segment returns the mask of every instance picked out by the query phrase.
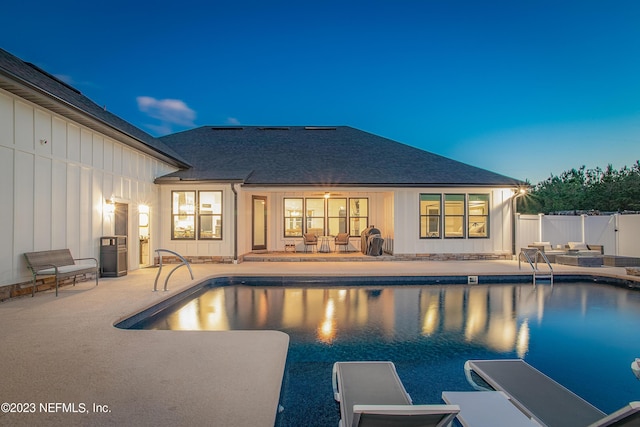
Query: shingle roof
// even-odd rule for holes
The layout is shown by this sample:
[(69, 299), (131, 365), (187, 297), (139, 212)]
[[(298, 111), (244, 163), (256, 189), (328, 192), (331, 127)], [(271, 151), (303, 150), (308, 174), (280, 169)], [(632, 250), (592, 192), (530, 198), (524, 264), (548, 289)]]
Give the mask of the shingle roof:
[(75, 89), (45, 72), (0, 49), (0, 87), (33, 102), (150, 154), (160, 157), (178, 167), (185, 169), (158, 179), (158, 182), (175, 179), (204, 181), (237, 182), (259, 186), (486, 186), (520, 186), (524, 182), (469, 165), (366, 132), (345, 126), (331, 127), (257, 127), (202, 127), (160, 138), (155, 138), (96, 104)]
[[(35, 66), (25, 62), (6, 51), (0, 48), (0, 88), (4, 89), (93, 129), (102, 132), (123, 142), (131, 144), (129, 138), (133, 139), (135, 148), (153, 155), (159, 156), (179, 167), (189, 167), (188, 163), (177, 153), (157, 139), (96, 104), (77, 90)], [(103, 125), (96, 127), (96, 122)]]
[(241, 181), (247, 185), (268, 186), (397, 186), (411, 187), (420, 186), (519, 186), (524, 182), (428, 152), (382, 137), (346, 126), (330, 127), (262, 127), (256, 126), (234, 127), (218, 127), (206, 126), (160, 138), (164, 143), (183, 155), (193, 167), (167, 175), (159, 180), (168, 179), (223, 181)]

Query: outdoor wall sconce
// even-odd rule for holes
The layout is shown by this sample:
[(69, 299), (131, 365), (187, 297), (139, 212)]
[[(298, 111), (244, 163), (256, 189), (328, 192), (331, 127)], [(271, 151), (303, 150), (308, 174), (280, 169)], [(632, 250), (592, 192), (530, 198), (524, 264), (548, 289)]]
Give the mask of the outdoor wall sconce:
[(329, 192), (325, 192), (324, 197), (326, 199), (330, 198), (330, 194)]
[(115, 211), (115, 203), (112, 197), (109, 199), (105, 199), (105, 202), (103, 206), (103, 210), (105, 214), (113, 214)]
[(139, 227), (148, 227), (149, 225), (149, 207), (146, 205), (139, 205), (138, 209), (139, 211)]

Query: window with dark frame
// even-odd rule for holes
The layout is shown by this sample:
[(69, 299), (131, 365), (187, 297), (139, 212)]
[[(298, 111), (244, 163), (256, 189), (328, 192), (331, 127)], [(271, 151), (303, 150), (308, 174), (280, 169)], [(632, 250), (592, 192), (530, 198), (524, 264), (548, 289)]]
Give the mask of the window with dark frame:
[(357, 198), (331, 197), (329, 198), (284, 198), (283, 202), (284, 238), (301, 237), (303, 232), (307, 232), (319, 235), (329, 235), (334, 236), (340, 233), (348, 233), (352, 236), (360, 236), (362, 231), (368, 227), (369, 211), (368, 198)]
[(444, 238), (489, 238), (490, 194), (445, 194), (443, 199), (443, 194), (420, 194), (420, 238), (443, 238), (440, 226), (444, 231)]
[(368, 198), (349, 198), (349, 235), (352, 236), (359, 237), (364, 230), (368, 227), (369, 209)]
[(327, 201), (327, 223), (328, 235), (335, 236), (338, 234), (347, 232), (347, 198), (329, 198)]
[(441, 200), (442, 196), (439, 194), (420, 194), (420, 238), (441, 238), (441, 233), (440, 229), (441, 221)]
[(465, 238), (465, 194), (444, 194), (444, 238)]
[(222, 240), (222, 191), (182, 191), (172, 191), (172, 221), (171, 240)]
[(306, 227), (306, 232), (320, 236), (325, 235), (325, 198), (307, 198), (305, 201)]
[(198, 238), (200, 240), (222, 240), (222, 191), (199, 191), (198, 196), (199, 201), (198, 218), (199, 227)]
[(284, 198), (284, 237), (302, 237), (303, 233), (303, 220), (304, 198)]
[(172, 191), (172, 233), (171, 235), (173, 240), (195, 240), (195, 215), (196, 191)]
[(469, 194), (468, 199), (468, 238), (485, 238), (489, 237), (489, 202), (490, 198), (489, 194)]

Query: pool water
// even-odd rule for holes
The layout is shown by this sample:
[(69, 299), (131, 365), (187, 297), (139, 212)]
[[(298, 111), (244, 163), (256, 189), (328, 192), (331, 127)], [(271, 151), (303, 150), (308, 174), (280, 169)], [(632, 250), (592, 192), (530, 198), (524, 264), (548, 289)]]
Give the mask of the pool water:
[(529, 284), (392, 286), (377, 285), (373, 287), (353, 286), (317, 288), (266, 286), (225, 286), (206, 289), (194, 299), (146, 320), (140, 327), (147, 329), (204, 330), (275, 329), (290, 334), (290, 344), (280, 401), (284, 409), (277, 417), (276, 426), (337, 426), (339, 419), (338, 404), (332, 399), (331, 368), (335, 361), (364, 360), (389, 360), (395, 363), (399, 376), (415, 404), (441, 403), (441, 392), (472, 390), (464, 378), (463, 365), (467, 359), (521, 358), (604, 411), (611, 412), (631, 401), (640, 400), (640, 383), (631, 372), (630, 365), (635, 357), (640, 357), (640, 292), (591, 283), (562, 283), (554, 286)]

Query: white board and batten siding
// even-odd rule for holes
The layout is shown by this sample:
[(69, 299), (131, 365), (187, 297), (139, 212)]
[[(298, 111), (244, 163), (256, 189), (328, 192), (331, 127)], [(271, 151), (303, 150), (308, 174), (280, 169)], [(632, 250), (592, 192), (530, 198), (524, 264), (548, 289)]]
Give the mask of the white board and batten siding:
[[(30, 276), (23, 258), (23, 252), (64, 248), (69, 248), (74, 257), (99, 257), (99, 236), (113, 234), (113, 220), (103, 209), (105, 199), (112, 197), (119, 202), (129, 204), (129, 240), (135, 242), (137, 238), (137, 205), (143, 203), (149, 205), (153, 213), (158, 203), (158, 190), (153, 181), (156, 177), (174, 171), (173, 167), (105, 136), (4, 91), (0, 90), (0, 195), (0, 210), (0, 285), (14, 283)], [(135, 247), (129, 244), (129, 266), (137, 266), (138, 259)]]
[[(461, 254), (477, 253), (488, 254), (510, 254), (512, 249), (512, 189), (508, 188), (485, 188), (472, 187), (468, 188), (454, 188), (396, 189), (393, 209), (395, 213), (393, 231), (393, 250), (395, 255), (434, 254), (440, 253)], [(490, 194), (489, 238), (450, 238), (420, 239), (419, 202), (422, 193), (427, 194)]]
[[(161, 203), (159, 216), (162, 220), (157, 233), (158, 238), (156, 247), (171, 250), (187, 257), (233, 257), (234, 229), (233, 225), (234, 197), (230, 184), (205, 184), (185, 183), (172, 186), (168, 184), (160, 186), (160, 199)], [(222, 239), (190, 240), (172, 239), (172, 191), (195, 191), (196, 195), (200, 191), (222, 191)], [(166, 253), (162, 256), (170, 256)]]

